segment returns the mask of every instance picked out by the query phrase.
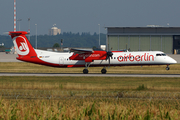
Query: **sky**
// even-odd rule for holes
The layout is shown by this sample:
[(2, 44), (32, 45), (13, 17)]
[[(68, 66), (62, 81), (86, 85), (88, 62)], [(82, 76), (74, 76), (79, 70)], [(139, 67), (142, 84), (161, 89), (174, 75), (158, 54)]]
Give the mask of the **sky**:
[[(158, 25), (166, 27), (180, 27), (180, 0), (16, 0), (17, 19), (22, 19), (22, 21), (17, 21), (17, 31), (19, 30), (28, 31), (28, 18), (30, 18), (30, 27), (31, 35), (36, 35), (36, 28), (35, 24), (37, 24), (37, 34), (40, 35), (48, 34), (48, 30), (53, 27), (54, 24), (56, 24), (56, 27), (60, 28), (62, 33), (65, 32), (80, 33), (85, 32), (89, 32), (92, 34), (96, 33), (99, 34), (99, 27), (101, 33), (107, 33), (106, 27), (145, 27), (148, 25)], [(0, 34), (1, 36), (4, 32), (13, 31), (14, 19), (14, 0), (0, 0)], [(18, 27), (20, 23), (20, 28)]]

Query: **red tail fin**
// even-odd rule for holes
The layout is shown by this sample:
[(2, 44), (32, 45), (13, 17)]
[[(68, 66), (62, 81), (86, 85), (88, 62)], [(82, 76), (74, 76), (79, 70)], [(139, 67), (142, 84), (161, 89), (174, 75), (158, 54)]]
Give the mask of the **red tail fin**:
[(15, 32), (9, 32), (9, 35), (11, 35), (11, 37), (13, 40), (14, 46), (16, 50), (17, 54), (18, 52), (19, 57), (18, 59), (22, 58), (23, 57), (30, 57), (35, 56), (33, 57), (37, 56), (36, 52), (35, 51), (25, 35), (28, 34), (27, 32), (23, 31), (19, 31)]

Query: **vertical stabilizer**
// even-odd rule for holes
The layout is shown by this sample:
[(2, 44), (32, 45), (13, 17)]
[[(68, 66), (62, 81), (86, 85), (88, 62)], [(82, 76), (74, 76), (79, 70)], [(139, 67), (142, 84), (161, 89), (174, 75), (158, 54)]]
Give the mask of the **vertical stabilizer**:
[(37, 56), (36, 52), (35, 51), (25, 35), (28, 34), (27, 32), (23, 31), (18, 31), (16, 32), (9, 32), (9, 36), (10, 34), (14, 44), (14, 46), (16, 50), (19, 57), (19, 58), (16, 59), (20, 59), (24, 57), (28, 58), (32, 58)]

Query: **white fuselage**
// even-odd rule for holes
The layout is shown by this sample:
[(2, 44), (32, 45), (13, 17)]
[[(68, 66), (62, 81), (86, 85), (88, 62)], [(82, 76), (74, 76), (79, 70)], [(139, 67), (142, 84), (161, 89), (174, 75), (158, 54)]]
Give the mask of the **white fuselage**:
[[(117, 52), (113, 52), (113, 56), (110, 59), (110, 64), (111, 66), (115, 66), (134, 65), (166, 65), (173, 64), (177, 63), (174, 59), (168, 56), (162, 52), (160, 51), (152, 51), (134, 52), (119, 52), (115, 51)], [(43, 61), (52, 64), (57, 64), (61, 67), (62, 66), (66, 66), (75, 65), (72, 67), (80, 67), (85, 66), (85, 61), (83, 60), (70, 60), (69, 57), (73, 56), (73, 52), (61, 52), (63, 53), (44, 51), (35, 49), (38, 58)], [(89, 66), (105, 66), (109, 65), (109, 61), (108, 59), (106, 60), (95, 60), (89, 64), (91, 65)]]

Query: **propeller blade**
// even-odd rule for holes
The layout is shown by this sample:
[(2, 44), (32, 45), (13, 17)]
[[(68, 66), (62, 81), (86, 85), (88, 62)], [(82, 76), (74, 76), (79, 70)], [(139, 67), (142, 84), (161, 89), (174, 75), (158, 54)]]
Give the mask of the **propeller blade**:
[(109, 61), (109, 65), (110, 67), (110, 57), (114, 56), (112, 55), (114, 54), (110, 51), (107, 51), (107, 55), (106, 60), (108, 60)]
[(110, 56), (109, 58), (109, 67), (110, 65)]

